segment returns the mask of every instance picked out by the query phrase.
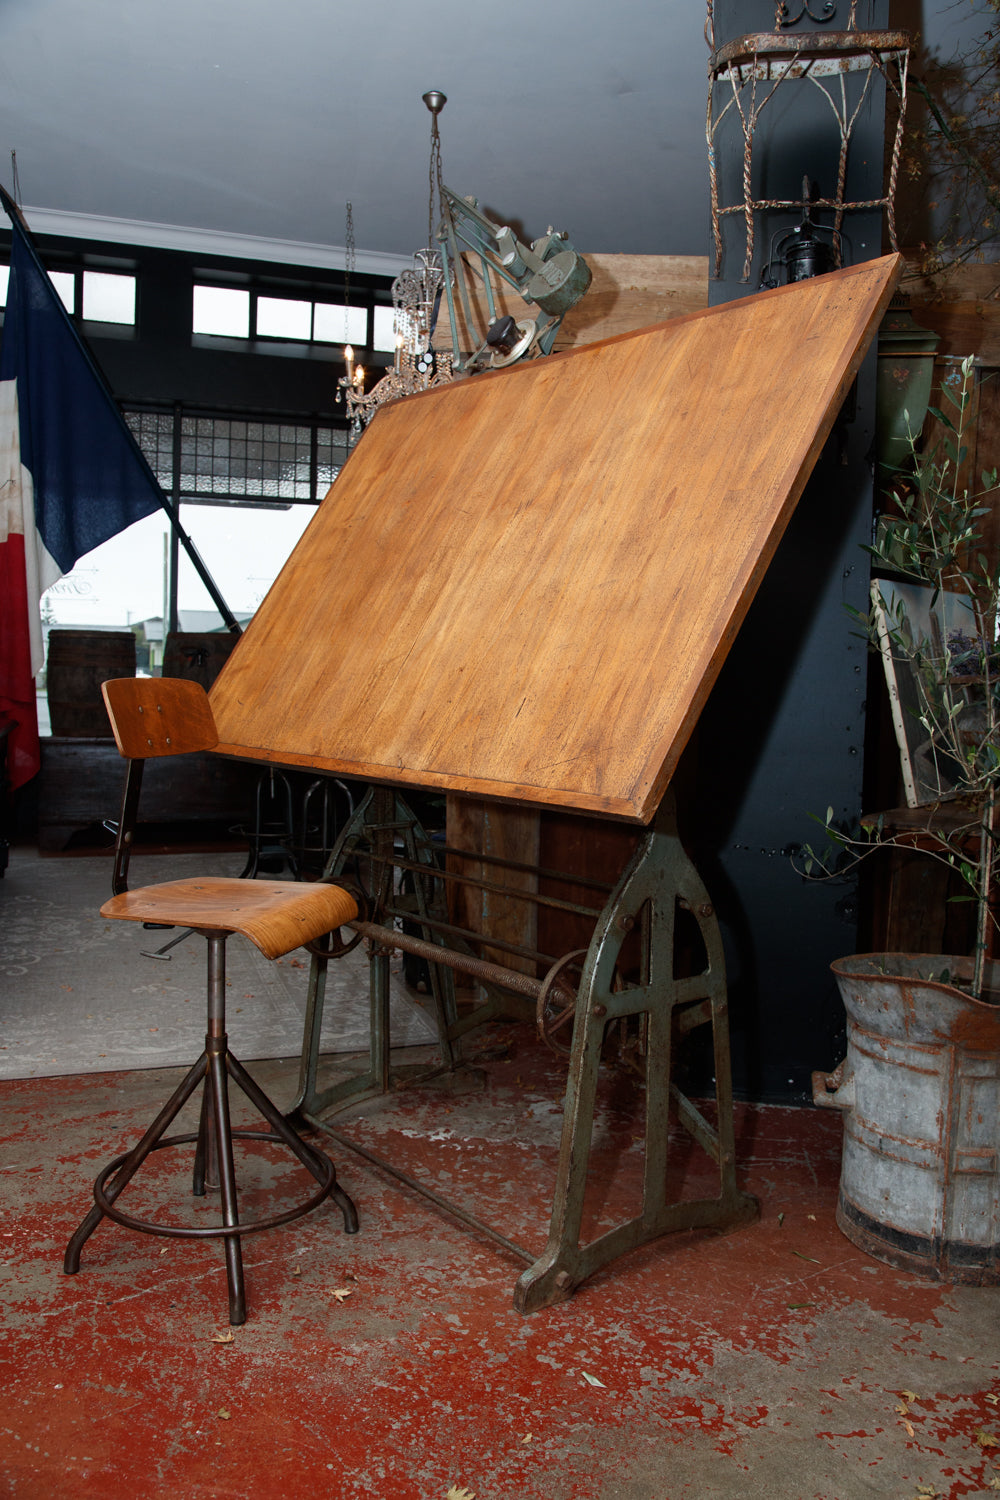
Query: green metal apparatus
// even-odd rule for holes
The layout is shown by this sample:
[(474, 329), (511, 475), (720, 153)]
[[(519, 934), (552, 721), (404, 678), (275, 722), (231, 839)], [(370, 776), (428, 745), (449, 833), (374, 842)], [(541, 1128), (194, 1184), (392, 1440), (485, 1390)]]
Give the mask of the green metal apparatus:
[[(441, 248), (454, 350), (460, 348), (453, 290), (457, 284), (468, 328), (476, 326), (461, 266), (462, 246), (474, 253), (483, 282), (491, 325), (478, 349), (455, 366), (472, 373), (490, 359), (491, 367), (513, 362), (529, 353), (550, 354), (563, 316), (585, 295), (593, 275), (585, 259), (574, 248), (566, 235), (549, 228), (544, 236), (527, 246), (506, 226), (497, 224), (484, 213), (475, 197), (460, 197), (446, 186), (441, 186), (441, 220), (436, 236)], [(527, 304), (537, 307), (538, 317), (512, 320), (517, 324), (502, 354), (495, 354), (498, 318), (492, 277), (496, 276), (516, 290)]]

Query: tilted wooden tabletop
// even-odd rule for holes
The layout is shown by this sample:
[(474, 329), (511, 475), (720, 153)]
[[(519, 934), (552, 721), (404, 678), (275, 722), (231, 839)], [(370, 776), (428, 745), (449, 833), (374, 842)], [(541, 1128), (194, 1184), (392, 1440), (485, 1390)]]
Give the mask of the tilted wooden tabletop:
[(368, 779), (593, 812), (642, 823), (651, 818), (897, 283), (902, 258), (890, 256), (582, 348), (455, 383), (383, 408), (363, 436), (210, 692), (223, 753)]

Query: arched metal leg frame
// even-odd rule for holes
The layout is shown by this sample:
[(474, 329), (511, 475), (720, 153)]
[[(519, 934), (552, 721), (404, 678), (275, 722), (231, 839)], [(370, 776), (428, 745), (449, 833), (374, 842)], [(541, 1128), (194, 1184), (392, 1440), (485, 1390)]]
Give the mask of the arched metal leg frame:
[[(757, 1203), (736, 1185), (727, 1002), (721, 934), (708, 896), (678, 837), (672, 795), (666, 794), (654, 827), (646, 834), (599, 915), (587, 953), (576, 998), (563, 1127), (546, 1250), (537, 1259), (465, 1209), (448, 1202), (421, 1183), (357, 1145), (321, 1117), (388, 1089), (401, 1071), (390, 1068), (388, 1028), (389, 957), (394, 945), (431, 957), (431, 973), (448, 966), (478, 975), (493, 967), (438, 942), (436, 961), (429, 946), (377, 924), (386, 893), (370, 890), (375, 920), (349, 924), (370, 939), (372, 1022), (368, 1071), (321, 1091), (316, 1085), (327, 959), (316, 961), (311, 981), (297, 1110), (305, 1119), (528, 1263), (515, 1288), (514, 1306), (525, 1314), (569, 1296), (576, 1285), (616, 1257), (674, 1229), (733, 1226), (756, 1217)], [(580, 1242), (599, 1069), (606, 1028), (613, 1021), (635, 1017), (645, 1036), (645, 1162), (642, 1211), (586, 1246)], [(671, 1081), (673, 1038), (702, 1025), (712, 1026), (716, 1097), (716, 1124), (711, 1124)], [(671, 1114), (718, 1165), (718, 1193), (711, 1198), (676, 1202), (668, 1200), (668, 1141)], [(351, 876), (349, 849), (388, 840), (395, 815), (409, 849), (415, 846), (393, 792), (378, 792), (361, 804), (332, 873)], [(692, 913), (706, 954), (704, 970), (691, 977), (675, 977), (676, 919), (680, 908)], [(639, 982), (623, 990), (617, 977), (622, 944), (637, 926), (641, 936), (642, 961)], [(500, 982), (523, 994), (545, 995), (545, 983), (509, 970)], [(447, 1008), (437, 1013), (444, 1066), (451, 1066)], [(366, 833), (362, 820), (370, 816), (375, 826)], [(484, 1005), (485, 1020), (494, 1014)]]
[[(519, 1277), (513, 1303), (524, 1314), (568, 1297), (576, 1285), (619, 1256), (671, 1230), (734, 1225), (752, 1220), (759, 1210), (755, 1199), (739, 1190), (736, 1181), (727, 1003), (721, 937), (709, 897), (678, 839), (672, 798), (666, 797), (653, 830), (644, 839), (605, 908), (592, 939), (578, 991), (563, 1124), (548, 1243), (541, 1257)], [(580, 1240), (600, 1060), (605, 1031), (610, 1022), (635, 1015), (647, 1017), (644, 1180), (642, 1212), (583, 1247)], [(717, 1125), (713, 1127), (671, 1081), (671, 1053), (675, 1019), (681, 1033), (703, 1023), (712, 1025), (716, 1086)], [(703, 1200), (672, 1202), (667, 1198), (668, 1134), (671, 1111), (718, 1164), (719, 1194)], [(678, 905), (692, 912), (708, 954), (704, 971), (692, 977), (674, 978), (675, 924)], [(642, 925), (644, 981), (633, 987), (616, 990), (616, 969), (622, 944), (635, 926)]]

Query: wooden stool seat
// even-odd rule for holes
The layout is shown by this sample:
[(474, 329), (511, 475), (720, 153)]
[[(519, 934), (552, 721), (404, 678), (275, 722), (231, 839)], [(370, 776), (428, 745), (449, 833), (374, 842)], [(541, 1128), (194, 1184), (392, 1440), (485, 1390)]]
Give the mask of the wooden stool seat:
[(111, 897), (99, 910), (107, 918), (239, 933), (250, 939), (268, 959), (275, 959), (358, 917), (358, 906), (348, 892), (334, 885), (219, 877), (194, 877), (144, 887)]

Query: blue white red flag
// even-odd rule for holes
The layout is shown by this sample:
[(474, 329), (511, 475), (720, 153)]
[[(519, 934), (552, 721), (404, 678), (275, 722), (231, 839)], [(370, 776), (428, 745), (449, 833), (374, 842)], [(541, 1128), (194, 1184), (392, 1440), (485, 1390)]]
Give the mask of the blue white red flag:
[(0, 350), (0, 707), (18, 726), (8, 742), (8, 768), (13, 787), (24, 783), (39, 767), (34, 678), (43, 660), (40, 596), (82, 556), (162, 505), (156, 481), (18, 220), (14, 219), (8, 294)]

